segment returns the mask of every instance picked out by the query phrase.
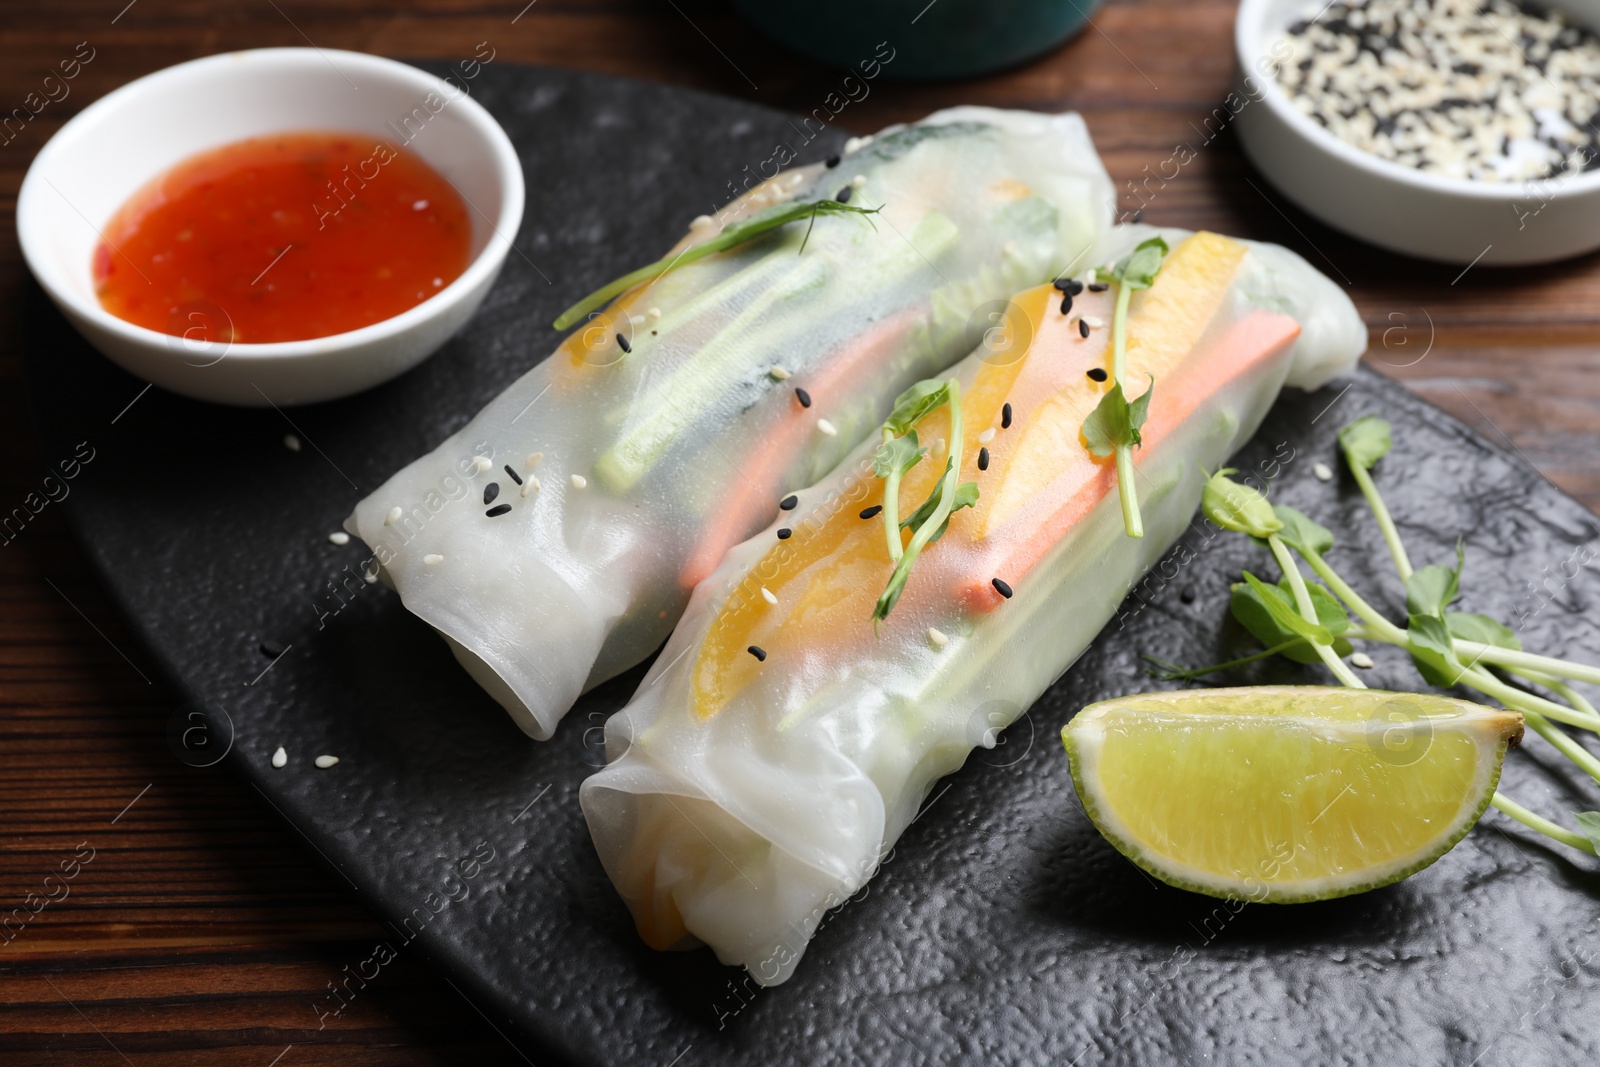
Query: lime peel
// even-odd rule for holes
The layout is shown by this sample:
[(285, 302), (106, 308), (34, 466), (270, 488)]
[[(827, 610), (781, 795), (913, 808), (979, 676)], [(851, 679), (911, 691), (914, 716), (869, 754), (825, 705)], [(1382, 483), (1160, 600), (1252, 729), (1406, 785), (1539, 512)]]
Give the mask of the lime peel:
[(1322, 687), (1281, 686), (1152, 693), (1119, 698), (1085, 707), (1062, 732), (1076, 791), (1094, 826), (1125, 856), (1158, 879), (1183, 889), (1227, 899), (1282, 903), (1331, 899), (1388, 885), (1431, 865), (1470, 830), (1495, 794), (1505, 751), (1522, 738), (1522, 716), (1442, 696)]

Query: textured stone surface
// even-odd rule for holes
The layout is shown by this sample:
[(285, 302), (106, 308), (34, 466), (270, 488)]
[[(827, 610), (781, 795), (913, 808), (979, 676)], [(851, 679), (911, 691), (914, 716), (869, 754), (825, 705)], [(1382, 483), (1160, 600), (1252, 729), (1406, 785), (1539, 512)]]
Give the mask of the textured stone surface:
[[(1195, 527), (1171, 561), (1194, 554), (1171, 581), (1149, 580), (1080, 662), (1013, 729), (942, 784), (870, 886), (826, 921), (792, 983), (760, 993), (705, 952), (657, 955), (642, 946), (595, 858), (576, 803), (577, 784), (600, 762), (599, 726), (637, 685), (638, 670), (589, 695), (548, 745), (529, 743), (387, 590), (352, 581), (338, 600), (329, 586), (355, 573), (364, 553), (326, 541), (364, 490), (450, 433), (556, 341), (547, 324), (564, 303), (675, 240), (687, 218), (726, 197), (726, 184), (792, 132), (781, 115), (691, 92), (565, 72), (495, 66), (474, 87), (523, 150), (529, 183), (529, 213), (503, 276), (477, 319), (438, 356), (402, 379), (355, 399), (282, 413), (215, 409), (153, 390), (117, 419), (143, 386), (88, 350), (37, 293), (28, 317), (30, 377), (46, 455), (88, 439), (99, 455), (65, 505), (90, 557), (166, 672), (234, 738), (229, 759), (394, 926), (437, 963), (536, 1061), (821, 1064), (873, 1062), (1361, 1062), (1535, 1064), (1593, 1061), (1600, 1050), (1597, 865), (1548, 848), (1495, 813), (1434, 867), (1393, 888), (1326, 904), (1242, 909), (1154, 884), (1101, 840), (1076, 805), (1057, 732), (1078, 706), (1129, 690), (1153, 688), (1140, 654), (1199, 664), (1252, 650), (1226, 615), (1226, 587), (1242, 567), (1271, 572), (1264, 551)], [(1249, 469), (1289, 454), (1275, 492), (1336, 531), (1335, 564), (1392, 615), (1403, 603), (1378, 535), (1349, 480), (1316, 481), (1312, 461), (1335, 463), (1334, 432), (1349, 417), (1377, 411), (1396, 423), (1396, 448), (1379, 477), (1418, 563), (1446, 559), (1459, 533), (1468, 550), (1465, 606), (1517, 623), (1531, 648), (1600, 660), (1600, 584), (1592, 567), (1561, 579), (1600, 547), (1600, 521), (1513, 458), (1391, 383), (1365, 372), (1346, 394), (1287, 395), (1237, 465)], [(1505, 790), (1548, 815), (1597, 806), (1595, 790), (1536, 739), (1507, 762)], [(1416, 686), (1405, 659), (1378, 647), (1373, 685)], [(1272, 664), (1228, 680), (1324, 681), (1316, 669)], [(266, 674), (262, 640), (289, 648)], [(281, 772), (268, 763), (280, 743), (295, 756)], [(318, 752), (342, 757), (329, 771), (310, 766)], [(286, 431), (309, 442), (298, 454), (283, 448)], [(838, 143), (817, 141), (801, 158), (821, 157)]]

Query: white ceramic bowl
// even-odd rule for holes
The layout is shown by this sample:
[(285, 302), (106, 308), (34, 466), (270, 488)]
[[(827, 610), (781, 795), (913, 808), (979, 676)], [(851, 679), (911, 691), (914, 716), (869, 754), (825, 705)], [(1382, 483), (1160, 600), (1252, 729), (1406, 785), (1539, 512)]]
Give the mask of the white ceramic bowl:
[[(1273, 45), (1294, 20), (1314, 15), (1322, 3), (1309, 0), (1241, 0), (1234, 34), (1238, 60), (1236, 125), (1242, 145), (1256, 167), (1291, 200), (1329, 225), (1382, 247), (1411, 255), (1456, 264), (1508, 265), (1547, 262), (1600, 248), (1600, 170), (1548, 181), (1495, 183), (1437, 177), (1371, 155), (1345, 142), (1294, 107), (1267, 65)], [(1554, 0), (1548, 4), (1589, 25), (1593, 15), (1580, 0)]]
[[(33, 275), (77, 330), (99, 350), (128, 371), (175, 392), (206, 400), (248, 406), (301, 404), (348, 395), (396, 376), (429, 356), (463, 325), (482, 302), (504, 261), (522, 219), (524, 188), (520, 163), (505, 132), (466, 91), (411, 66), (360, 53), (288, 48), (227, 53), (181, 64), (131, 82), (85, 109), (50, 140), (35, 159), (20, 189), (16, 214), (20, 246)], [(328, 337), (294, 342), (224, 345), (205, 336), (214, 326), (200, 313), (187, 340), (134, 325), (105, 312), (95, 296), (90, 263), (100, 230), (123, 203), (148, 181), (193, 153), (239, 140), (281, 131), (334, 130), (368, 133), (392, 145), (402, 141), (397, 129), (412, 136), (407, 146), (452, 183), (467, 202), (473, 225), (469, 264), (464, 273), (425, 302), (380, 323)]]

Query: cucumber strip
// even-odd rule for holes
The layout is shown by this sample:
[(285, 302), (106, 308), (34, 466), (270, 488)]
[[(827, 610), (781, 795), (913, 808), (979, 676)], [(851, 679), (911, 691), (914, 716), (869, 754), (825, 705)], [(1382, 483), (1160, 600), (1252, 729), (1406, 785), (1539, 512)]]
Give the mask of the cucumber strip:
[(788, 332), (798, 327), (798, 322), (774, 322), (769, 315), (777, 303), (826, 284), (834, 275), (847, 271), (851, 277), (869, 281), (873, 292), (890, 287), (923, 268), (954, 245), (959, 237), (959, 227), (941, 212), (929, 210), (904, 242), (885, 237), (881, 253), (862, 264), (855, 243), (841, 250), (840, 263), (826, 253), (801, 256), (800, 265), (755, 298), (656, 391), (647, 411), (630, 413), (635, 420), (628, 432), (597, 461), (594, 469), (602, 484), (613, 493), (627, 493), (666, 453), (672, 445), (751, 371), (751, 353), (771, 353), (780, 339), (772, 331)]

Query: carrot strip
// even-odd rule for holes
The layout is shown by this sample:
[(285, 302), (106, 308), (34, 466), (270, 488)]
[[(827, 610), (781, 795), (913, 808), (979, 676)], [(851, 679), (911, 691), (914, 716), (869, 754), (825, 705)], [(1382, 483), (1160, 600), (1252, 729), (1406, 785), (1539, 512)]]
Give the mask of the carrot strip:
[[(1156, 390), (1142, 434), (1141, 455), (1157, 447), (1207, 400), (1264, 361), (1278, 356), (1299, 336), (1300, 326), (1294, 319), (1280, 314), (1256, 311), (1241, 319), (1210, 345), (1199, 359), (1185, 360), (1186, 373)], [(1005, 600), (990, 584), (992, 576), (1016, 584), (1101, 501), (1117, 490), (1115, 466), (1098, 462), (1084, 479), (1085, 466), (1076, 466), (1040, 495), (1061, 498), (1060, 504), (1041, 522), (1024, 513), (1007, 523), (1023, 532), (1023, 536), (1012, 538), (1003, 533), (995, 539), (990, 564), (962, 582), (956, 596), (966, 609), (984, 613), (995, 609)]]
[[(786, 405), (788, 413), (773, 426), (746, 457), (746, 465), (729, 484), (716, 509), (706, 516), (706, 525), (695, 550), (679, 577), (684, 587), (691, 588), (714, 571), (728, 550), (769, 520), (776, 503), (777, 481), (816, 431), (817, 410), (798, 407), (791, 389), (774, 390), (766, 402)], [(924, 308), (912, 308), (893, 315), (844, 343), (822, 362), (820, 368), (793, 382), (819, 398), (845, 396), (879, 370), (894, 348), (924, 313)]]

